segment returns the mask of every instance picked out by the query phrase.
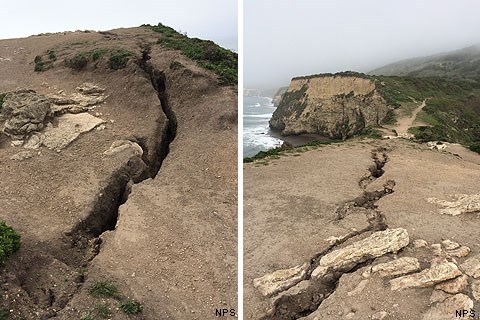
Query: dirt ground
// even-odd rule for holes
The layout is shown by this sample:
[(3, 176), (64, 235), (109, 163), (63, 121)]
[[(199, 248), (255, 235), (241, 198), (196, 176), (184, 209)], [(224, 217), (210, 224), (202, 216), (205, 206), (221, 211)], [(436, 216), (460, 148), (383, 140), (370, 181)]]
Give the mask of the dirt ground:
[[(62, 61), (77, 53), (100, 48), (122, 48), (140, 54), (140, 47), (156, 41), (158, 35), (144, 28), (129, 28), (100, 33), (92, 32), (63, 33), (0, 41), (0, 93), (26, 88), (47, 95), (76, 93), (75, 88), (88, 81), (106, 89), (107, 100), (88, 113), (106, 120), (104, 130), (93, 130), (84, 134), (60, 152), (43, 147), (35, 151), (32, 158), (20, 161), (10, 158), (24, 148), (11, 146), (11, 139), (3, 135), (0, 139), (0, 218), (19, 231), (22, 237), (22, 247), (0, 272), (2, 293), (0, 307), (10, 313), (9, 319), (79, 319), (103, 304), (110, 310), (110, 319), (212, 319), (217, 308), (237, 309), (236, 259), (237, 223), (237, 95), (236, 88), (218, 86), (215, 74), (204, 70), (177, 52), (166, 50), (157, 45), (152, 46), (150, 69), (162, 73), (162, 88), (153, 88), (150, 70), (142, 69), (132, 57), (125, 68), (117, 71), (109, 70), (102, 59), (94, 66), (91, 62), (84, 71), (76, 72), (63, 65)], [(117, 140), (130, 140), (138, 143), (144, 149), (142, 159), (148, 167), (144, 175), (132, 185), (132, 158), (123, 152), (110, 157), (103, 154)], [(115, 298), (93, 298), (89, 293), (90, 284), (108, 279), (118, 287), (119, 295)], [(53, 68), (39, 73), (34, 72), (34, 56), (44, 54), (48, 50), (54, 50), (57, 58)], [(119, 303), (134, 299), (142, 302), (143, 312), (136, 316), (126, 316), (119, 308)], [(170, 68), (172, 61), (181, 62), (183, 68)]]
[[(423, 270), (436, 260), (429, 245), (438, 244), (447, 239), (469, 247), (471, 251), (467, 257), (455, 258), (459, 265), (467, 259), (480, 253), (480, 246), (477, 241), (480, 222), (478, 213), (465, 213), (454, 216), (440, 213), (441, 207), (427, 199), (432, 198), (453, 201), (461, 194), (477, 195), (480, 176), (479, 156), (458, 145), (444, 151), (431, 150), (424, 145), (400, 139), (390, 140), (361, 140), (323, 146), (304, 152), (292, 152), (277, 159), (244, 164), (244, 242), (245, 248), (244, 263), (245, 319), (366, 319), (454, 319), (454, 314), (447, 318), (431, 317), (428, 311), (436, 302), (432, 300), (434, 291), (438, 293), (433, 287), (395, 291), (391, 290), (387, 279), (374, 275), (364, 281), (362, 274), (369, 266), (401, 257), (416, 257)], [(331, 245), (331, 238), (352, 234), (352, 230), (364, 230), (369, 224), (364, 208), (358, 207), (341, 216), (338, 209), (365, 192), (380, 190), (389, 181), (394, 181), (393, 192), (375, 199), (375, 211), (380, 213), (387, 228), (405, 228), (409, 234), (410, 245), (399, 252), (371, 260), (339, 276), (339, 280), (318, 307), (304, 311), (290, 318), (284, 310), (271, 316), (272, 300), (261, 295), (253, 284), (253, 280), (278, 270), (291, 268), (309, 261)], [(372, 150), (385, 150), (387, 160), (383, 165), (381, 175), (364, 183), (368, 169), (373, 163)], [(424, 248), (414, 248), (412, 242), (422, 238), (429, 244)], [(472, 277), (463, 292), (469, 296)], [(362, 238), (361, 234), (350, 239), (350, 243)], [(474, 305), (474, 309), (479, 310), (478, 300)], [(300, 286), (295, 292), (302, 294)]]

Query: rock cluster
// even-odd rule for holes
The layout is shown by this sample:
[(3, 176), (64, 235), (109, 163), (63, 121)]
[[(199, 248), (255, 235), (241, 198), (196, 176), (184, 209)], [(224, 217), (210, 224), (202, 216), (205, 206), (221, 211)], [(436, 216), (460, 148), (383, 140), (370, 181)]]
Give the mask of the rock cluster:
[[(429, 308), (423, 311), (422, 319), (451, 319), (456, 310), (473, 308), (473, 300), (480, 301), (480, 256), (473, 256), (460, 263), (455, 259), (464, 258), (470, 253), (470, 248), (448, 239), (430, 245), (423, 239), (415, 239), (409, 247), (409, 237), (406, 229), (398, 228), (375, 232), (368, 237), (327, 253), (319, 258), (318, 266), (309, 274), (310, 262), (289, 269), (279, 270), (254, 280), (254, 285), (265, 296), (273, 296), (271, 309), (267, 312), (267, 317), (291, 319), (293, 315), (305, 314), (306, 310), (314, 311), (299, 319), (322, 319), (325, 315), (321, 308), (316, 309), (322, 300), (332, 298), (337, 286), (330, 287), (333, 292), (326, 292), (322, 281), (342, 278), (339, 285), (344, 285), (346, 280), (357, 284), (349, 287), (348, 291), (343, 291), (344, 297), (358, 297), (369, 288), (371, 282), (374, 277), (388, 278), (388, 290), (394, 294), (408, 290), (414, 290), (418, 288), (432, 288)], [(432, 256), (429, 267), (423, 267), (415, 256), (405, 256), (406, 251), (411, 255), (419, 254), (424, 258), (426, 253)], [(389, 316), (389, 310), (369, 314), (370, 319), (383, 319)], [(373, 262), (353, 273), (354, 267), (367, 260)], [(342, 313), (343, 318), (357, 318), (355, 311)], [(401, 252), (402, 256), (397, 258), (396, 253), (408, 246), (409, 250)], [(288, 307), (296, 309), (292, 314)], [(376, 263), (381, 256), (382, 262)], [(388, 260), (393, 255), (395, 259)]]
[[(42, 146), (59, 151), (67, 146), (81, 134), (90, 131), (105, 121), (86, 112), (105, 101), (104, 89), (90, 83), (85, 83), (75, 89), (79, 92), (69, 96), (64, 95), (62, 90), (59, 95), (47, 96), (39, 94), (32, 90), (21, 90), (6, 94), (1, 111), (1, 118), (4, 122), (2, 131), (13, 139), (12, 146), (22, 146), (27, 149), (37, 149)], [(19, 153), (11, 158), (17, 160), (23, 160), (32, 157)], [(51, 125), (55, 119), (55, 126)]]
[(3, 105), (1, 109), (1, 116), (5, 121), (3, 131), (6, 135), (16, 140), (21, 140), (32, 132), (42, 130), (45, 126), (46, 122), (51, 114), (51, 101), (46, 97), (39, 94), (32, 90), (24, 90), (8, 93), (5, 96)]

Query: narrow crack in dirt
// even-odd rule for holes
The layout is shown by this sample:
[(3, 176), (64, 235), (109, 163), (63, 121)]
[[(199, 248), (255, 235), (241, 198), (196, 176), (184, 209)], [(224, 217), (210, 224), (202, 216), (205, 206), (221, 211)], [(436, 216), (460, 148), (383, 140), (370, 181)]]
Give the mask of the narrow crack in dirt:
[[(160, 122), (158, 124), (155, 137), (155, 150), (147, 150), (145, 139), (133, 138), (129, 140), (136, 143), (143, 149), (142, 158), (136, 160), (132, 158), (125, 165), (114, 172), (108, 180), (108, 184), (97, 196), (94, 202), (93, 208), (86, 218), (73, 227), (71, 231), (65, 234), (65, 241), (67, 248), (63, 250), (55, 250), (52, 256), (59, 261), (78, 273), (75, 279), (76, 285), (69, 290), (67, 299), (63, 298), (59, 302), (51, 288), (43, 287), (38, 290), (32, 290), (30, 284), (21, 282), (21, 286), (32, 300), (36, 304), (46, 312), (46, 318), (55, 317), (80, 290), (85, 280), (84, 274), (77, 271), (87, 267), (91, 260), (100, 252), (102, 240), (101, 236), (104, 232), (115, 230), (119, 213), (119, 207), (128, 200), (132, 185), (143, 181), (149, 178), (155, 178), (160, 170), (163, 162), (169, 153), (170, 144), (175, 139), (177, 130), (177, 122), (175, 114), (169, 105), (166, 90), (166, 81), (164, 73), (155, 69), (144, 55), (138, 64), (150, 81), (158, 96), (162, 110), (167, 119), (167, 127)], [(29, 273), (34, 272), (38, 274), (42, 273), (41, 267), (36, 270), (29, 270)], [(154, 152), (153, 156), (149, 156), (149, 152)]]
[(340, 270), (330, 271), (327, 275), (320, 279), (313, 279), (312, 272), (320, 265), (320, 259), (325, 255), (329, 253), (348, 240), (367, 232), (384, 230), (388, 227), (384, 215), (377, 208), (376, 202), (385, 196), (394, 192), (395, 180), (389, 180), (385, 183), (382, 190), (370, 191), (366, 191), (367, 186), (385, 173), (384, 167), (388, 160), (388, 149), (381, 147), (372, 150), (371, 156), (374, 164), (368, 168), (369, 174), (362, 177), (359, 181), (359, 186), (363, 189), (363, 193), (353, 200), (345, 203), (336, 210), (337, 219), (343, 219), (355, 207), (359, 207), (364, 209), (369, 225), (361, 230), (356, 230), (336, 240), (325, 249), (315, 255), (309, 260), (310, 264), (304, 276), (301, 281), (287, 288), (275, 296), (272, 300), (272, 309), (261, 319), (270, 320), (298, 319), (307, 316), (318, 309), (323, 301), (335, 292), (341, 276), (346, 273), (351, 273), (373, 262), (374, 257), (366, 257), (361, 261), (344, 267)]

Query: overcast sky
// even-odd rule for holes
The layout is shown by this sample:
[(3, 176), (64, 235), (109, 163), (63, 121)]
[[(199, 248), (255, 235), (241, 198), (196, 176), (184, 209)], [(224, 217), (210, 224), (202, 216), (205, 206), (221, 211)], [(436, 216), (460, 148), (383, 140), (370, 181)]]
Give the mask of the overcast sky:
[(244, 70), (245, 88), (273, 88), (283, 85), (287, 85), (293, 76), (350, 70), (365, 72), (380, 66), (406, 58), (421, 56), (452, 50), (480, 43), (480, 0), (406, 0), (398, 1), (376, 0), (244, 0)]
[(109, 0), (82, 0), (78, 1), (46, 0), (41, 1), (29, 0), (1, 0), (0, 5), (0, 39), (22, 37), (45, 32), (53, 32), (81, 30), (108, 30), (113, 28), (138, 26), (145, 23), (156, 24), (160, 22), (186, 33), (191, 36), (212, 40), (227, 48), (237, 50), (237, 0), (145, 0), (141, 1)]

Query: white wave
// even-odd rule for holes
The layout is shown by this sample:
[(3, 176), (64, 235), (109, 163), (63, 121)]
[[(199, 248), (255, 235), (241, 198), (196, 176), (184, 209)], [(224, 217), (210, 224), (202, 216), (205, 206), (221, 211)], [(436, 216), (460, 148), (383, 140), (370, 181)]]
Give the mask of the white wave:
[(272, 116), (272, 114), (270, 113), (266, 114), (244, 114), (244, 118), (259, 118), (270, 119)]

